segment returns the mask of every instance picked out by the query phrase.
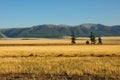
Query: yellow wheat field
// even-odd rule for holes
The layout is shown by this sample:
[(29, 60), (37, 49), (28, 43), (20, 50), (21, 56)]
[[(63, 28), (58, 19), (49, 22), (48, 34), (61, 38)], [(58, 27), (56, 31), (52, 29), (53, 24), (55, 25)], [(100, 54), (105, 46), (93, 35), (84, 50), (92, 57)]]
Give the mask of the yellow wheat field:
[(97, 55), (120, 55), (120, 45), (66, 45), (58, 46), (60, 45), (56, 46), (57, 45), (53, 46), (53, 45), (51, 46), (8, 46), (0, 47), (0, 58), (1, 56), (5, 57), (3, 56), (9, 56), (7, 57), (12, 56), (17, 57), (26, 56), (30, 56), (32, 54), (34, 56), (39, 56), (43, 57), (41, 56), (45, 57), (49, 56), (53, 57), (61, 55), (59, 56), (82, 56)]
[(98, 57), (68, 57), (70, 58), (64, 57), (59, 57), (61, 58), (53, 57), (41, 57), (43, 58), (35, 57), (37, 58), (33, 57), (23, 58), (17, 57), (19, 58), (0, 58), (1, 62), (0, 60), (0, 72), (1, 74), (16, 73), (20, 73), (37, 74), (61, 74), (65, 72), (70, 75), (76, 74), (80, 75), (84, 75), (82, 74), (87, 73), (100, 76), (110, 76), (119, 77), (120, 79), (120, 67), (119, 62), (120, 64), (120, 58), (118, 57), (109, 57), (111, 58), (105, 57), (100, 57), (102, 58)]
[[(110, 39), (108, 40), (104, 39), (104, 41), (107, 41), (102, 45), (86, 45), (83, 43), (87, 40), (86, 39), (78, 40), (76, 40), (82, 44), (78, 45), (70, 45), (70, 40), (68, 39), (37, 39), (31, 40), (13, 39), (7, 40), (0, 40), (0, 44), (11, 44), (11, 46), (0, 46), (0, 74), (20, 73), (37, 74), (63, 74), (64, 72), (68, 74), (69, 75), (77, 74), (80, 75), (87, 73), (100, 76), (107, 76), (107, 77), (111, 76), (117, 79), (120, 79), (120, 50), (119, 39)], [(51, 44), (53, 45), (49, 45), (29, 46), (29, 43), (30, 44)], [(28, 45), (24, 46), (12, 46), (12, 44), (28, 44)], [(62, 45), (55, 45), (57, 44), (64, 44)], [(108, 44), (111, 43), (113, 44)]]
[[(0, 39), (0, 44), (70, 44), (71, 40), (70, 38), (58, 39), (54, 39), (40, 38), (10, 38), (6, 39), (2, 38), (4, 39)], [(120, 44), (120, 37), (102, 37), (103, 41), (103, 44)], [(81, 38), (77, 38), (76, 43), (79, 44), (85, 44), (86, 41), (90, 39), (85, 37), (79, 37)], [(97, 38), (96, 39), (97, 41)]]

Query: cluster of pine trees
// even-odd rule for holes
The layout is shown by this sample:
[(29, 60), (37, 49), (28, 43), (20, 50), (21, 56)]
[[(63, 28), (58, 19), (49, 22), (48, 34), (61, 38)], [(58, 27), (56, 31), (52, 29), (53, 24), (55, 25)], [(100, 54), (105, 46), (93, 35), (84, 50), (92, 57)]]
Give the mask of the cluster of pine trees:
[[(92, 31), (89, 37), (90, 39), (91, 40), (87, 40), (86, 43), (87, 44), (96, 44), (96, 43), (98, 40), (98, 44), (102, 44), (102, 40), (100, 36), (99, 36), (97, 40), (96, 40), (96, 37), (94, 33)], [(71, 39), (71, 44), (76, 44), (76, 39), (75, 34), (76, 33), (72, 32)]]

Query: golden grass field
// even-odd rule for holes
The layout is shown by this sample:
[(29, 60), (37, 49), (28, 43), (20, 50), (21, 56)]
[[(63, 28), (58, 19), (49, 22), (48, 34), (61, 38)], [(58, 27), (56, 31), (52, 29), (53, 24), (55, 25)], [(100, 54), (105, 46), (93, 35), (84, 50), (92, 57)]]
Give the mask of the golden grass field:
[[(101, 45), (96, 44), (94, 45), (86, 45), (85, 42), (88, 39), (86, 38), (78, 39), (76, 45), (71, 45), (70, 43), (70, 39), (40, 39), (42, 38), (36, 39), (22, 39), (18, 38), (14, 39), (1, 39), (0, 42), (0, 74), (23, 74), (21, 73), (31, 74), (35, 76), (42, 74), (59, 74), (57, 75), (65, 74), (65, 73), (70, 76), (75, 75), (93, 75), (99, 77), (105, 77), (109, 79), (104, 79), (107, 80), (111, 79), (114, 80), (120, 80), (120, 37), (103, 37), (103, 44)], [(62, 80), (66, 80), (68, 79), (64, 79)], [(85, 79), (83, 80), (87, 80), (89, 79)], [(90, 79), (88, 80), (92, 80), (94, 79)], [(30, 45), (33, 44), (35, 45)], [(58, 80), (60, 79), (55, 79)]]
[[(6, 39), (0, 39), (0, 44), (70, 44), (71, 40), (70, 42), (70, 38), (58, 39), (54, 39), (40, 38), (10, 38)], [(120, 37), (102, 37), (103, 41), (103, 44), (120, 44)], [(86, 38), (79, 38), (76, 40), (77, 44), (85, 44), (85, 41), (90, 39), (88, 38), (84, 37)]]

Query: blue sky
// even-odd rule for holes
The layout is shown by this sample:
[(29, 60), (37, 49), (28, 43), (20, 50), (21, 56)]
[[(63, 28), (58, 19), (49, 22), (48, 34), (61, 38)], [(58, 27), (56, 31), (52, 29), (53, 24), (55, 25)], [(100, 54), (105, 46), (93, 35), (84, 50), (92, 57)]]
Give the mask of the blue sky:
[(85, 23), (99, 23), (107, 25), (120, 25), (120, 0), (0, 0), (0, 28), (15, 27), (29, 27), (34, 25), (45, 24), (60, 24), (73, 25), (77, 25)]

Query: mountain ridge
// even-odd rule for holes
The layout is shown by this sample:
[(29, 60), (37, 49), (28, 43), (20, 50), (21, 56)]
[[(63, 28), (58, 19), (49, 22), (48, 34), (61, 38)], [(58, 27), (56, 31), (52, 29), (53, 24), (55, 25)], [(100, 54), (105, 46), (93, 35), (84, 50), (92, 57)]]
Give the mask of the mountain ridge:
[(16, 38), (23, 37), (38, 38), (56, 38), (66, 36), (70, 36), (73, 31), (75, 32), (76, 37), (85, 37), (89, 36), (90, 32), (94, 32), (96, 35), (97, 36), (120, 36), (120, 25), (108, 26), (101, 24), (97, 24), (88, 23), (84, 24), (74, 26), (66, 25), (61, 24), (63, 25), (46, 24), (40, 25), (36, 25), (31, 27), (23, 28), (12, 28), (4, 29), (0, 29), (0, 33), (1, 32), (8, 36), (9, 37), (13, 38), (18, 37)]

